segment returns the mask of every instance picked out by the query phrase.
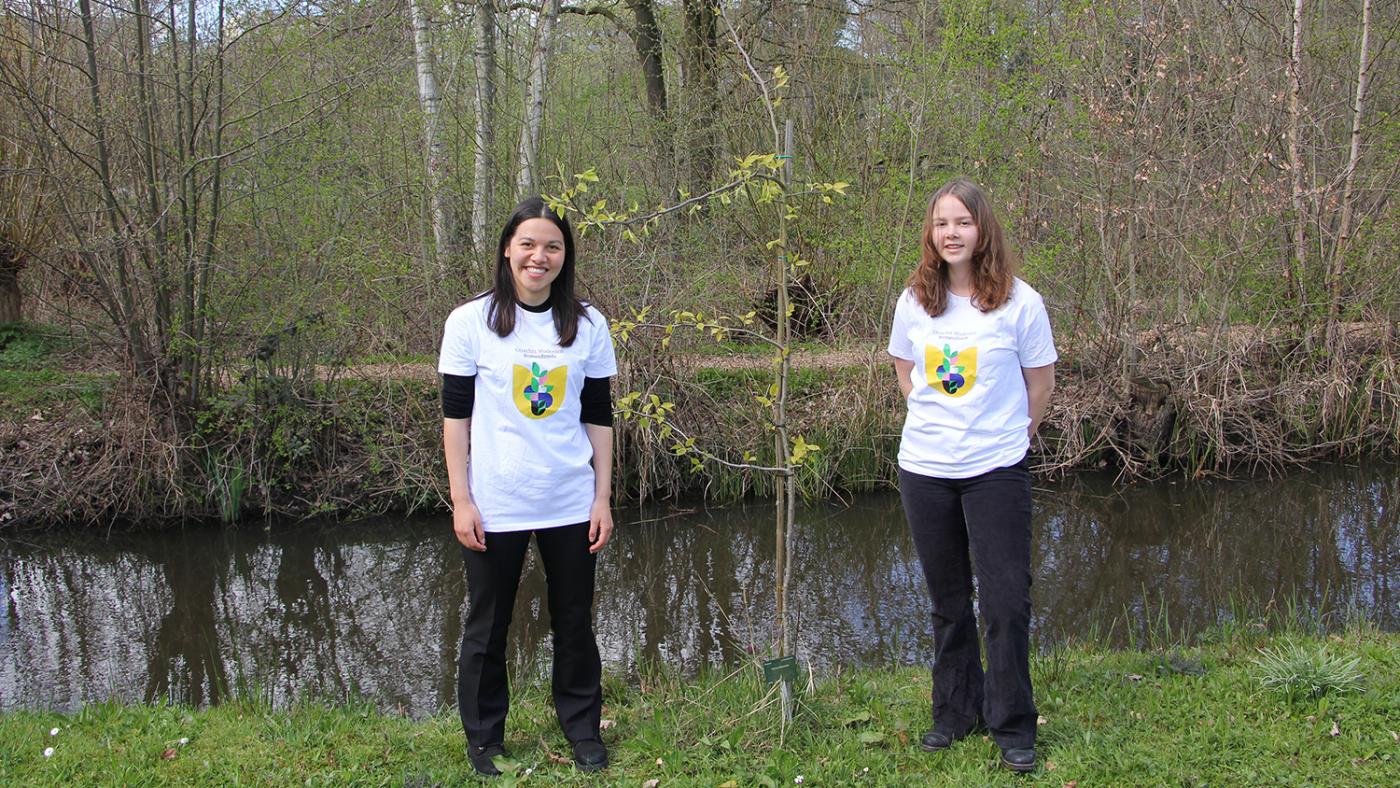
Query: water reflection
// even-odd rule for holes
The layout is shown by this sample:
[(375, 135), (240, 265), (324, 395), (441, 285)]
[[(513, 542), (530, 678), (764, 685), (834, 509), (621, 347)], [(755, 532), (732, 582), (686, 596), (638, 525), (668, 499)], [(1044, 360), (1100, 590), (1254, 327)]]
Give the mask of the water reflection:
[[(0, 706), (71, 708), (106, 698), (213, 703), (231, 691), (254, 693), (279, 705), (310, 697), (366, 696), (384, 707), (422, 715), (451, 704), (464, 595), (460, 558), (445, 517), (412, 522), (300, 525), (274, 529), (194, 529), (169, 533), (13, 541), (0, 547), (0, 577), (6, 608), (0, 620)], [(1271, 481), (1170, 484), (1114, 490), (1108, 479), (1084, 477), (1039, 493), (1033, 634), (1041, 646), (1090, 636), (1123, 643), (1163, 624), (1188, 633), (1229, 618), (1232, 608), (1293, 604), (1314, 615), (1361, 615), (1388, 629), (1400, 627), (1395, 585), (1400, 578), (1400, 468), (1380, 464), (1361, 468), (1323, 467)], [(627, 672), (646, 662), (685, 667), (734, 664), (767, 643), (771, 624), (773, 539), (770, 506), (753, 504), (709, 511), (618, 512), (620, 528), (599, 566), (598, 623), (600, 644), (609, 669)], [(925, 591), (896, 495), (864, 496), (848, 508), (822, 504), (802, 510), (796, 532), (791, 605), (801, 656), (820, 666), (922, 662), (930, 652)], [(530, 561), (517, 607), (511, 655), (518, 672), (539, 674), (549, 647), (542, 572)]]

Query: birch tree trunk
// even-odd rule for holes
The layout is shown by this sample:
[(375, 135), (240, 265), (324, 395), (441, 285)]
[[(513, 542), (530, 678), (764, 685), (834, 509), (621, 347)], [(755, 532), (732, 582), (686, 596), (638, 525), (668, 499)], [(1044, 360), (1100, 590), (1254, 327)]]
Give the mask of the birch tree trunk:
[(447, 161), (445, 146), (439, 135), (439, 126), (441, 98), (436, 78), (436, 59), (431, 40), (431, 23), (424, 5), (424, 0), (410, 0), (418, 91), (419, 98), (424, 118), (424, 142), (426, 175), (434, 245), (432, 264), (437, 273), (445, 272), (448, 261), (457, 257), (454, 241), (456, 234), (450, 203), (445, 192)]
[(1303, 169), (1299, 141), (1301, 129), (1301, 43), (1303, 24), (1304, 0), (1294, 0), (1290, 53), (1287, 70), (1289, 79), (1288, 153), (1291, 178), (1291, 200), (1294, 217), (1292, 251), (1293, 257), (1288, 279), (1297, 293), (1301, 293), (1305, 259), (1305, 219)]
[(517, 199), (535, 193), (539, 182), (538, 164), (537, 160), (544, 109), (547, 69), (553, 31), (561, 11), (561, 0), (548, 0), (540, 13), (537, 29), (536, 44), (532, 53), (523, 122), (521, 129), (517, 162)]
[(488, 235), (488, 218), (491, 210), (492, 188), (491, 154), (495, 143), (494, 127), (495, 123), (494, 103), (495, 99), (496, 45), (496, 11), (494, 0), (479, 0), (475, 12), (476, 40), (473, 52), (476, 79), (475, 100), (475, 118), (471, 237), (474, 250), (480, 254), (489, 248), (491, 241)]
[(1327, 331), (1327, 343), (1334, 359), (1340, 357), (1340, 323), (1343, 292), (1342, 284), (1345, 267), (1345, 253), (1352, 231), (1353, 207), (1355, 176), (1359, 160), (1365, 97), (1369, 81), (1369, 46), (1372, 4), (1371, 0), (1364, 0), (1359, 61), (1350, 138), (1350, 150), (1345, 170), (1340, 219), (1337, 237), (1328, 274), (1329, 304)]

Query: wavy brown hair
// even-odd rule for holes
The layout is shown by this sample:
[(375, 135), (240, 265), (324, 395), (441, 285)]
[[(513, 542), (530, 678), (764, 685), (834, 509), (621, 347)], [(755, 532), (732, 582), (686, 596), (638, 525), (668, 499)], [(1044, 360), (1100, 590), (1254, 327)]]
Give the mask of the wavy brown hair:
[(990, 312), (1003, 306), (1009, 299), (1014, 284), (1015, 258), (1005, 241), (1001, 226), (984, 191), (967, 178), (956, 178), (943, 185), (929, 201), (923, 226), (920, 263), (905, 282), (927, 313), (934, 318), (941, 315), (947, 307), (948, 270), (936, 247), (933, 221), (934, 207), (940, 198), (951, 195), (963, 203), (969, 211), (978, 230), (978, 241), (972, 255), (973, 293), (972, 303), (982, 312)]

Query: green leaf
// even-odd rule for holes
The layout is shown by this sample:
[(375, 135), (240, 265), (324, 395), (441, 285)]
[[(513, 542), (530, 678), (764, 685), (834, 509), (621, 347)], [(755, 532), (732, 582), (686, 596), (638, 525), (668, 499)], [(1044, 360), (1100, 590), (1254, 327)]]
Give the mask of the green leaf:
[(868, 722), (872, 719), (872, 715), (867, 711), (862, 711), (843, 720), (842, 725), (848, 727), (856, 724)]

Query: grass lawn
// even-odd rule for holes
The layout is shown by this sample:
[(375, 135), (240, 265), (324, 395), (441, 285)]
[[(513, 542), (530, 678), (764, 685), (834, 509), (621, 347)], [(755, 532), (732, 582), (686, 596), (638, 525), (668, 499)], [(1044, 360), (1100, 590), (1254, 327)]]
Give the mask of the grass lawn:
[[(666, 674), (605, 681), (605, 734), (613, 766), (598, 776), (574, 771), (543, 686), (524, 687), (516, 694), (506, 735), (513, 767), (497, 784), (724, 785), (1395, 785), (1400, 774), (1400, 635), (1355, 628), (1324, 638), (1290, 634), (1272, 635), (1236, 627), (1192, 647), (1158, 651), (1110, 651), (1076, 646), (1037, 658), (1033, 668), (1041, 721), (1039, 771), (1019, 777), (996, 767), (997, 748), (980, 735), (933, 756), (918, 749), (917, 741), (928, 725), (929, 676), (923, 669), (855, 670), (820, 677), (800, 690), (797, 714), (783, 726), (777, 694), (764, 684), (756, 666), (687, 679)], [(75, 714), (21, 711), (0, 715), (0, 782), (9, 785), (107, 784), (450, 785), (473, 782), (457, 720), (450, 710), (420, 721), (383, 713), (366, 704), (305, 705), (278, 711), (254, 699), (202, 710), (163, 706), (92, 705)], [(1294, 660), (1266, 669), (1261, 648), (1281, 654), (1284, 647), (1298, 647)], [(1357, 690), (1341, 678), (1360, 679)], [(1280, 685), (1265, 688), (1266, 675)]]

